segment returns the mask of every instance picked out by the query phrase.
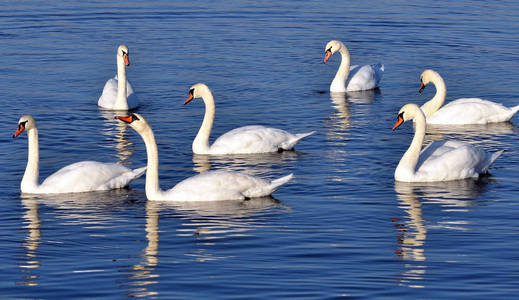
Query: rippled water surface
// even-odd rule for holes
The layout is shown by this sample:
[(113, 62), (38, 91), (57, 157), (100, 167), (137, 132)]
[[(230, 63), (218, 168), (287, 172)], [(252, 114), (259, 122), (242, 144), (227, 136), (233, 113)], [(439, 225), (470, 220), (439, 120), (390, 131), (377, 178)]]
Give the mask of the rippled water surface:
[[(447, 101), (461, 97), (480, 97), (511, 106), (519, 104), (519, 2), (439, 1), (196, 1), (192, 2), (98, 1), (67, 1), (59, 2), (4, 1), (0, 15), (0, 95), (3, 117), (0, 123), (0, 194), (0, 264), (2, 268), (0, 295), (5, 298), (141, 297), (156, 298), (332, 298), (341, 296), (433, 299), (462, 298), (511, 299), (519, 293), (518, 148), (516, 117), (509, 123), (458, 128), (429, 127), (427, 141), (454, 138), (468, 141), (490, 151), (506, 150), (491, 169), (492, 176), (483, 179), (431, 184), (395, 184), (393, 171), (413, 136), (412, 123), (391, 132), (399, 107), (410, 102), (421, 104), (434, 95), (434, 87), (418, 95), (420, 72), (429, 67), (441, 73), (448, 87)], [(269, 198), (211, 203), (179, 204), (146, 202), (142, 177), (127, 190), (55, 196), (28, 197), (20, 195), (19, 185), (27, 160), (27, 134), (11, 139), (21, 115), (30, 114), (38, 120), (40, 138), (40, 178), (72, 162), (91, 159), (139, 167), (147, 163), (143, 140), (131, 129), (114, 121), (113, 114), (100, 111), (96, 104), (106, 80), (116, 74), (115, 53), (118, 44), (129, 45), (131, 65), (126, 72), (142, 105), (137, 109), (153, 126), (159, 147), (161, 186), (166, 189), (185, 178), (207, 170), (232, 169), (271, 179), (293, 172), (296, 178)], [(214, 92), (217, 108), (213, 138), (240, 125), (262, 124), (297, 132), (317, 131), (298, 145), (296, 151), (263, 155), (221, 157), (193, 156), (190, 146), (203, 118), (204, 105), (199, 99), (183, 107), (190, 85), (204, 81)], [(349, 47), (353, 64), (384, 63), (386, 71), (378, 91), (335, 96), (327, 92), (340, 60), (338, 54), (323, 65), (324, 45), (331, 39), (340, 39)]]

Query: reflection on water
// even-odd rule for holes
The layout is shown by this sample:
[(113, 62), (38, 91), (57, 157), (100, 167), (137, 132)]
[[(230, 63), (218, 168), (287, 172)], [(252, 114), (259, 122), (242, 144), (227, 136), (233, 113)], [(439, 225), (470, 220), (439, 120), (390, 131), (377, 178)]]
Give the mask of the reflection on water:
[(115, 119), (115, 116), (124, 116), (129, 113), (126, 111), (119, 111), (99, 110), (100, 114), (105, 118), (105, 129), (103, 130), (103, 134), (109, 137), (114, 139), (115, 143), (115, 147), (117, 151), (117, 156), (121, 164), (129, 164), (129, 159), (135, 151), (132, 142), (126, 138), (127, 133), (128, 129), (128, 125)]
[[(346, 92), (346, 98), (349, 102), (354, 103), (361, 103), (366, 104), (371, 103), (375, 100), (375, 96), (380, 94), (380, 89), (376, 88), (378, 89), (366, 90), (364, 91)], [(338, 94), (336, 93), (331, 93), (334, 94)]]
[(40, 220), (37, 201), (32, 198), (22, 198), (22, 205), (26, 208), (26, 212), (23, 218), (24, 218), (27, 224), (28, 234), (23, 243), (23, 247), (25, 251), (25, 259), (23, 263), (19, 265), (23, 274), (22, 277), (22, 281), (18, 284), (30, 286), (37, 286), (38, 275), (34, 274), (34, 270), (39, 268), (41, 264), (38, 258), (38, 248), (41, 242)]
[(446, 135), (453, 136), (457, 139), (462, 140), (469, 141), (473, 143), (487, 143), (491, 142), (495, 144), (498, 142), (500, 137), (516, 133), (518, 132), (516, 126), (509, 122), (502, 122), (500, 123), (481, 124), (463, 125), (427, 125), (427, 129), (426, 142), (437, 140), (444, 140)]
[[(427, 260), (425, 249), (425, 244), (428, 232), (423, 213), (422, 205), (429, 203), (439, 204), (448, 208), (441, 211), (444, 213), (450, 212), (454, 206), (459, 213), (467, 210), (458, 208), (462, 207), (464, 208), (477, 205), (473, 200), (484, 191), (485, 187), (488, 182), (487, 177), (479, 180), (472, 179), (444, 182), (422, 183), (413, 183), (395, 182), (395, 189), (399, 201), (399, 205), (408, 215), (400, 222), (400, 218), (394, 218), (395, 226), (398, 233), (398, 249), (394, 252), (405, 261), (420, 262), (416, 264), (405, 264), (406, 271), (402, 275), (401, 283), (410, 287), (421, 288), (426, 287), (416, 282), (423, 282), (426, 271), (426, 265), (422, 263)], [(469, 224), (466, 220), (460, 220), (454, 221), (450, 220), (441, 222), (433, 227), (460, 230), (467, 230), (461, 226)]]
[(233, 155), (203, 155), (193, 154), (193, 161), (194, 165), (193, 169), (197, 172), (202, 173), (210, 170), (211, 168), (242, 172), (251, 175), (263, 175), (271, 173), (275, 169), (283, 168), (283, 165), (296, 161), (300, 154), (295, 151), (284, 151), (280, 153), (263, 153), (255, 154)]
[(145, 228), (147, 244), (140, 256), (143, 260), (138, 264), (131, 266), (131, 274), (129, 277), (130, 281), (129, 285), (131, 286), (130, 293), (131, 297), (137, 297), (135, 298), (156, 296), (160, 293), (150, 290), (151, 286), (160, 283), (159, 279), (160, 275), (153, 273), (159, 262), (157, 255), (158, 255), (159, 237), (159, 203), (152, 201), (147, 201), (146, 206), (146, 224)]

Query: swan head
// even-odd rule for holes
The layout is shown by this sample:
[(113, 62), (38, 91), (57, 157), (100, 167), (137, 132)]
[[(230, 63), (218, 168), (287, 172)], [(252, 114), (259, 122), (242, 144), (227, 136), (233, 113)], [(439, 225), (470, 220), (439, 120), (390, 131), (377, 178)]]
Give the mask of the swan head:
[(143, 130), (149, 127), (149, 125), (145, 119), (144, 117), (137, 113), (132, 113), (131, 115), (125, 116), (116, 116), (115, 118), (120, 120), (128, 124), (134, 129), (138, 132), (143, 132)]
[(331, 56), (336, 52), (340, 50), (344, 45), (343, 43), (337, 40), (332, 40), (328, 42), (325, 47), (325, 52), (324, 63), (326, 63)]
[(433, 70), (429, 69), (425, 69), (427, 70), (423, 71), (420, 77), (421, 81), (420, 90), (419, 88), (419, 93), (422, 93), (426, 85), (432, 82), (434, 82), (438, 80), (438, 78), (441, 78), (439, 74)]
[(188, 98), (185, 100), (184, 105), (188, 103), (192, 100), (198, 98), (202, 98), (206, 95), (211, 93), (210, 89), (205, 84), (201, 83), (197, 83), (190, 87)]
[(20, 135), (24, 130), (28, 131), (34, 128), (36, 128), (36, 122), (33, 117), (29, 116), (30, 115), (25, 115), (20, 118), (18, 122), (18, 126), (16, 131), (13, 135), (12, 137), (14, 138)]
[(127, 46), (125, 45), (120, 45), (118, 48), (117, 52), (117, 56), (122, 58), (126, 66), (130, 66), (129, 55), (129, 50)]
[(421, 114), (425, 120), (425, 116), (421, 110), (416, 104), (411, 103), (403, 106), (400, 110), (397, 117), (397, 120), (392, 129), (393, 130), (397, 129), (397, 128), (405, 122), (409, 120), (414, 120), (417, 115)]

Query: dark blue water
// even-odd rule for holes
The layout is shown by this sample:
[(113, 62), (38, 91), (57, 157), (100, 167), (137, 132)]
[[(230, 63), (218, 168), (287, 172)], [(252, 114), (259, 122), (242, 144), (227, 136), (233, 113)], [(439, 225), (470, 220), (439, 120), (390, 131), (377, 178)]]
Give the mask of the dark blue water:
[[(490, 151), (505, 149), (491, 170), (492, 176), (483, 179), (431, 184), (402, 184), (394, 182), (393, 171), (413, 136), (411, 123), (394, 132), (390, 131), (401, 105), (411, 102), (421, 104), (434, 95), (433, 87), (418, 95), (420, 72), (429, 67), (441, 73), (448, 87), (447, 101), (461, 97), (480, 97), (511, 106), (519, 104), (519, 19), (517, 2), (445, 1), (325, 1), (198, 1), (194, 2), (92, 1), (65, 1), (54, 4), (32, 1), (3, 1), (0, 17), (0, 97), (2, 105), (0, 172), (0, 267), (0, 293), (2, 297), (37, 298), (222, 298), (334, 298), (338, 297), (438, 299), (453, 298), (513, 299), (519, 291), (518, 148), (516, 117), (510, 123), (453, 130), (449, 128), (431, 128), (427, 140), (454, 138), (468, 141)], [(117, 161), (134, 168), (146, 164), (146, 153), (140, 136), (97, 109), (96, 103), (106, 80), (115, 74), (115, 50), (122, 43), (129, 45), (131, 64), (126, 72), (142, 104), (138, 111), (153, 125), (159, 148), (161, 185), (165, 190), (186, 177), (211, 169), (232, 169), (271, 179), (293, 172), (297, 177), (269, 198), (240, 202), (227, 201), (189, 205), (146, 202), (143, 177), (133, 183), (129, 190), (57, 196), (23, 197), (18, 190), (27, 159), (27, 135), (12, 139), (20, 115), (32, 114), (39, 123), (41, 179), (66, 165), (80, 160)], [(203, 118), (203, 103), (199, 100), (183, 107), (190, 85), (203, 81), (213, 90), (217, 107), (213, 138), (237, 126), (263, 124), (295, 132), (318, 131), (297, 146), (296, 152), (223, 158), (193, 156), (190, 146)], [(349, 47), (353, 64), (384, 63), (387, 69), (379, 91), (332, 99), (327, 91), (340, 60), (334, 55), (326, 66), (322, 62), (325, 43), (332, 39), (340, 39)]]

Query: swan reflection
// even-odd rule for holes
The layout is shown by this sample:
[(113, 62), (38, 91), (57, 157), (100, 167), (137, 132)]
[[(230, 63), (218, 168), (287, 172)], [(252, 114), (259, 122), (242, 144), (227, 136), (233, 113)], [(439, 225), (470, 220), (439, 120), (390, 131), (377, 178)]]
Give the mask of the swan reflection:
[(335, 92), (330, 92), (330, 97), (333, 108), (337, 111), (330, 115), (330, 119), (332, 127), (336, 137), (344, 136), (351, 125), (350, 116), (351, 116), (350, 107), (350, 103), (361, 104), (368, 104), (374, 101), (376, 96), (380, 94), (380, 91), (377, 89), (373, 90), (341, 93)]
[(296, 161), (300, 153), (293, 151), (284, 151), (280, 153), (270, 153), (234, 155), (205, 155), (193, 154), (193, 161), (194, 165), (193, 169), (197, 172), (202, 173), (210, 170), (211, 168), (216, 169), (242, 172), (251, 175), (261, 175), (271, 173), (275, 170), (284, 169)]
[(116, 155), (122, 164), (127, 164), (129, 163), (128, 159), (132, 156), (135, 150), (133, 143), (129, 140), (127, 138), (128, 125), (115, 119), (115, 116), (124, 116), (128, 114), (128, 111), (119, 111), (99, 110), (100, 114), (105, 118), (105, 128), (102, 133), (115, 141), (115, 148), (117, 152)]
[(38, 249), (41, 242), (40, 220), (37, 200), (31, 197), (22, 197), (22, 205), (25, 207), (26, 211), (23, 217), (25, 221), (26, 226), (24, 227), (28, 229), (28, 234), (23, 243), (23, 247), (25, 252), (25, 258), (22, 264), (19, 265), (23, 274), (22, 277), (22, 282), (19, 284), (30, 286), (39, 286), (37, 280), (39, 276), (32, 273), (42, 265), (38, 257)]
[[(453, 209), (463, 212), (467, 208), (477, 205), (476, 199), (481, 193), (485, 191), (485, 187), (488, 182), (488, 178), (484, 178), (477, 180), (471, 179), (443, 182), (421, 183), (415, 183), (395, 182), (395, 189), (399, 202), (399, 207), (403, 209), (407, 214), (401, 221), (400, 218), (393, 218), (397, 232), (398, 247), (395, 253), (405, 261), (419, 262), (412, 264), (405, 264), (406, 271), (402, 275), (401, 283), (410, 287), (422, 288), (425, 287), (419, 283), (425, 279), (426, 269), (426, 265), (422, 263), (427, 260), (426, 249), (426, 241), (428, 233), (428, 227), (426, 224), (426, 219), (423, 215), (423, 205), (431, 203), (438, 204), (445, 208), (443, 212), (447, 213)], [(443, 221), (438, 223), (437, 227), (460, 230), (467, 230), (461, 226), (468, 224), (464, 219), (457, 221)]]

